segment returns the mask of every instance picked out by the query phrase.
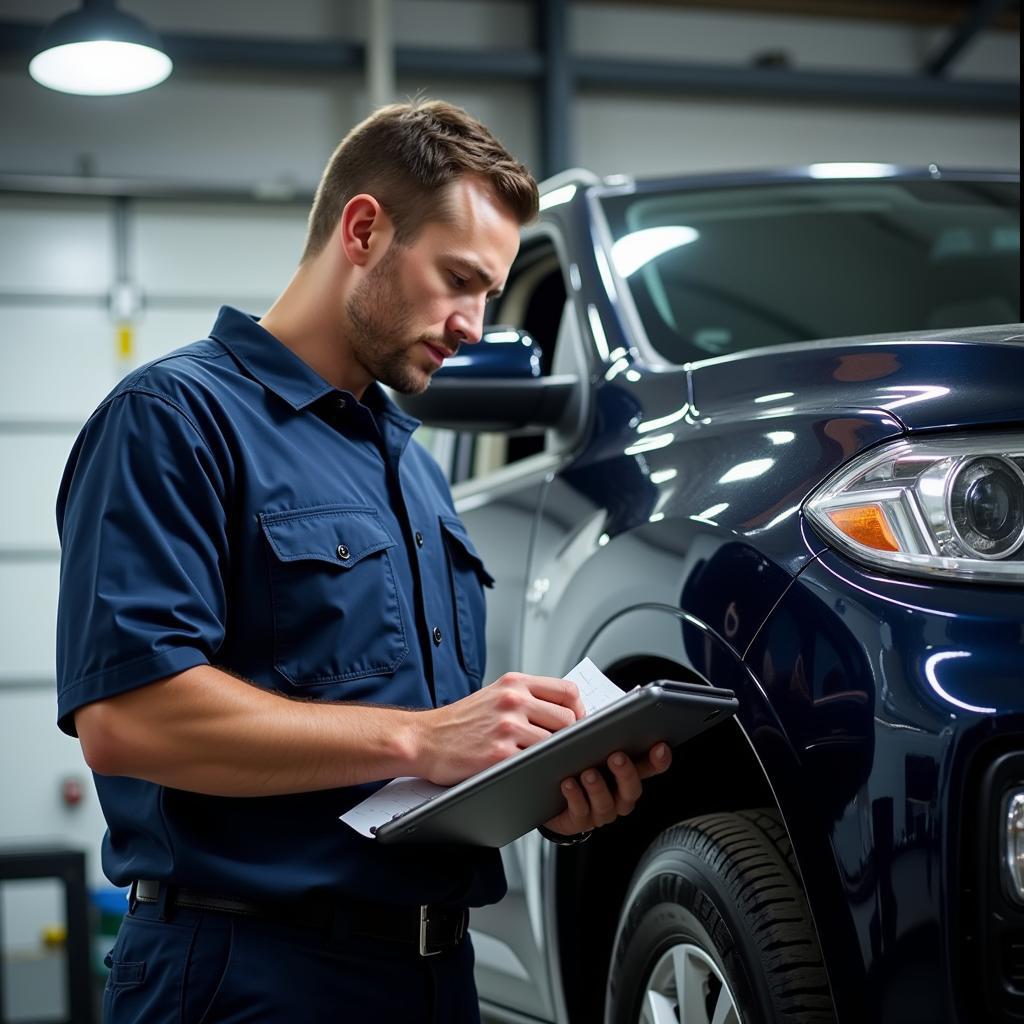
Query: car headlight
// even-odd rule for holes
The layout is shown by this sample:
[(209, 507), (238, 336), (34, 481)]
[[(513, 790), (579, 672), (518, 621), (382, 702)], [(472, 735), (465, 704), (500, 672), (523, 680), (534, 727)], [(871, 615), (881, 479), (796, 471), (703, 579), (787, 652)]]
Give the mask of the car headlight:
[(1024, 904), (1024, 789), (1010, 793), (1005, 803), (1005, 832), (1002, 845), (1004, 863), (1011, 897)]
[(815, 491), (803, 506), (808, 517), (829, 541), (854, 558), (875, 567), (907, 574), (1012, 583), (1024, 581), (1024, 434), (901, 441), (882, 446), (854, 459)]

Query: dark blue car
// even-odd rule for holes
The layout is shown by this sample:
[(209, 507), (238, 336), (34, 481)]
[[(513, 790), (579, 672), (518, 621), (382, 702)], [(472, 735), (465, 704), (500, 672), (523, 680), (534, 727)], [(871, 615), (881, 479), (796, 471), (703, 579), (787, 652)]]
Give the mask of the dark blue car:
[(421, 397), (404, 400), (453, 479), (459, 508), (496, 587), (488, 592), (488, 680), (512, 669), (559, 675), (587, 655), (623, 687), (667, 677), (734, 689), (741, 704), (736, 718), (677, 749), (671, 773), (650, 783), (635, 812), (578, 848), (556, 848), (533, 833), (504, 850), (510, 896), (472, 918), (483, 1006), (498, 1020), (625, 1024), (936, 1024), (1024, 1020), (1024, 337), (1019, 298), (1019, 186), (1016, 175), (822, 164), (790, 173), (635, 182), (571, 172), (545, 186), (541, 222), (524, 234), (521, 252), (483, 343), (465, 349)]

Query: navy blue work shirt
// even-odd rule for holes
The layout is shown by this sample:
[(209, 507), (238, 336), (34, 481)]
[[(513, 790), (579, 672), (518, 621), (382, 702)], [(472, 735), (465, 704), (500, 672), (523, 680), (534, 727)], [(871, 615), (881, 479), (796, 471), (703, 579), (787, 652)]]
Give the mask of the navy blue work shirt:
[[(74, 735), (74, 710), (207, 662), (288, 697), (424, 708), (451, 703), (480, 688), (484, 659), (484, 585), (493, 584), (455, 512), (446, 480), (436, 463), (410, 436), (419, 423), (399, 410), (374, 383), (361, 401), (335, 389), (248, 315), (224, 306), (210, 335), (128, 375), (91, 416), (75, 443), (63, 479), (56, 509), (62, 549), (57, 637), (58, 717), (61, 729)], [(386, 846), (356, 834), (337, 817), (381, 784), (273, 797), (232, 798), (201, 795), (130, 778), (95, 776), (108, 830), (103, 843), (103, 870), (115, 885), (146, 877), (211, 892), (275, 901), (321, 895), (410, 904), (445, 902), (481, 905), (501, 899), (506, 885), (498, 852), (467, 847)]]

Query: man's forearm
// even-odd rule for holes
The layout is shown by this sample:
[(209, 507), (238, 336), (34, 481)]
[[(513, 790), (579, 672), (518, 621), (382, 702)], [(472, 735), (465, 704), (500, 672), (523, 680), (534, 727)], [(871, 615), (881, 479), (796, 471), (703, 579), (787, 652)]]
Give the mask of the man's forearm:
[(216, 668), (204, 665), (81, 708), (74, 717), (88, 764), (100, 774), (129, 776), (184, 790), (222, 796), (269, 796), (346, 786), (415, 773), (420, 731), (417, 712), (371, 706), (298, 701), (255, 687)]

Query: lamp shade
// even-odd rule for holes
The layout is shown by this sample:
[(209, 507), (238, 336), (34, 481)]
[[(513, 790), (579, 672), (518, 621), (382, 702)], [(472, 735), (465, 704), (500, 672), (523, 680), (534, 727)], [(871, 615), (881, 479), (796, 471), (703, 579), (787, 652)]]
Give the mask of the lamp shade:
[(163, 52), (158, 35), (137, 18), (117, 10), (110, 3), (99, 3), (94, 2), (59, 18), (43, 32), (36, 54), (29, 63), (29, 74), (40, 84), (59, 91), (87, 95), (110, 95), (140, 91), (158, 84), (168, 77), (172, 68), (172, 60)]

